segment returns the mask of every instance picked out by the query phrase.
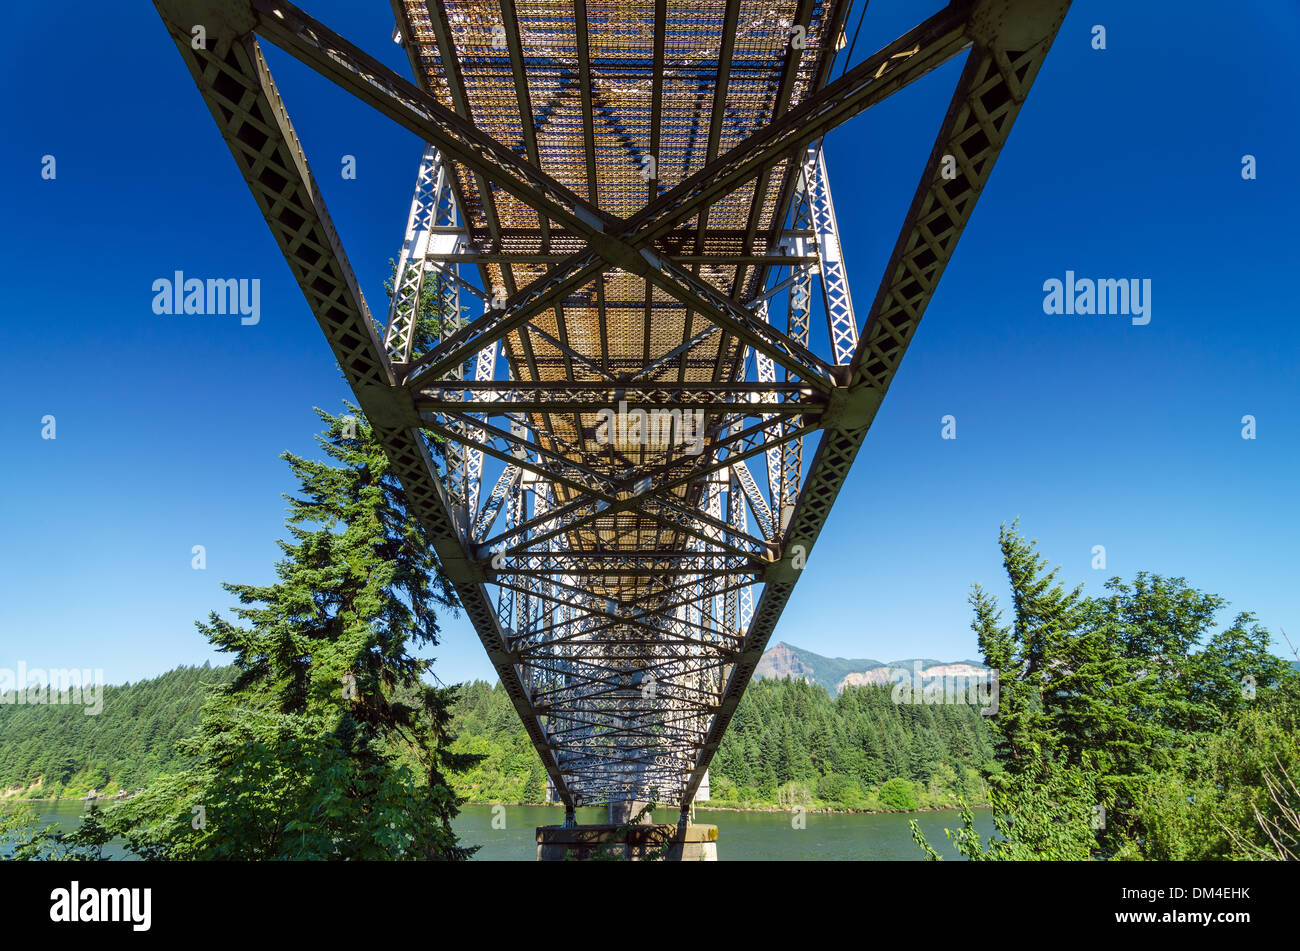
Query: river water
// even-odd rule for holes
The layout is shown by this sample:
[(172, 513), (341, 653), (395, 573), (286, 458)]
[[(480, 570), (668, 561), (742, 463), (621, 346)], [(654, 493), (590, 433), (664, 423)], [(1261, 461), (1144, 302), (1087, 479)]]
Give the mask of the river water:
[[(838, 814), (806, 813), (802, 818), (802, 829), (791, 813), (717, 811), (697, 808), (696, 822), (718, 825), (718, 857), (722, 860), (920, 860), (923, 856), (911, 838), (908, 818), (916, 818), (931, 845), (947, 860), (959, 860), (944, 834), (944, 828), (955, 829), (960, 825), (960, 813), (950, 810), (910, 814)], [(536, 860), (535, 827), (561, 823), (564, 813), (557, 807), (466, 805), (453, 824), (465, 845), (480, 845), (476, 860)], [(40, 815), (63, 828), (73, 828), (84, 808), (81, 802), (33, 803)], [(975, 810), (977, 829), (986, 837), (994, 832), (989, 810)], [(579, 809), (579, 823), (605, 822), (605, 809)], [(113, 858), (126, 858), (121, 849), (109, 849)]]

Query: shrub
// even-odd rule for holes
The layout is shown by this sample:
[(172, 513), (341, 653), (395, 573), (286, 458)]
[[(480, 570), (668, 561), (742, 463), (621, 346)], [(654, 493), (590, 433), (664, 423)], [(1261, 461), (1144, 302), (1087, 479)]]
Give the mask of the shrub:
[(892, 778), (880, 786), (878, 797), (882, 805), (887, 809), (893, 811), (913, 811), (918, 807), (911, 783), (901, 778)]

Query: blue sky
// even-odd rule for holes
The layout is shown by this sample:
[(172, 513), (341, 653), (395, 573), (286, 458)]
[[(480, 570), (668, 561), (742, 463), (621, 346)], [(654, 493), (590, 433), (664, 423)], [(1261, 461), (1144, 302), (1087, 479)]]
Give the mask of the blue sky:
[[(1205, 4), (1077, 3), (1071, 11), (775, 635), (825, 655), (959, 659), (977, 654), (965, 597), (974, 581), (1003, 591), (996, 530), (1017, 515), (1067, 581), (1098, 590), (1106, 577), (1145, 570), (1184, 577), (1300, 640), (1300, 586), (1296, 582), (1300, 444), (1295, 226), (1300, 8), (1278, 0), (1225, 10)], [(91, 56), (69, 52), (66, 28), (77, 10), (26, 4), (11, 12), (1, 67), (8, 88), (0, 192), (4, 213), (0, 266), (8, 301), (0, 482), (0, 666), (101, 667), (110, 683), (152, 675), (182, 663), (218, 661), (192, 623), (231, 602), (220, 581), (270, 582), (291, 481), (280, 451), (312, 452), (316, 405), (334, 409), (348, 393), (321, 334), (151, 4), (137, 3), (115, 14)], [(421, 143), (274, 49), (268, 57), (368, 301), (382, 312), (382, 283), (399, 246)], [(866, 313), (959, 70), (956, 61), (827, 137), (828, 165), (860, 317)], [(261, 323), (246, 328), (233, 318), (154, 315), (151, 283), (174, 272), (262, 279)], [(1042, 282), (1070, 270), (1082, 277), (1151, 279), (1152, 321), (1044, 315)], [(304, 0), (304, 9), (405, 74), (387, 3)], [(446, 682), (493, 675), (469, 623), (448, 617), (436, 669)], [(876, 50), (935, 6), (874, 0), (854, 57)], [(1257, 156), (1258, 180), (1241, 179), (1242, 155)], [(357, 156), (357, 180), (340, 178), (342, 155)], [(206, 546), (207, 571), (191, 570), (191, 547)], [(940, 439), (942, 416), (956, 416), (957, 440)], [(1257, 417), (1258, 439), (1240, 438), (1244, 414)], [(1107, 50), (1091, 49), (1093, 24), (1106, 26)], [(1107, 570), (1091, 570), (1093, 545), (1106, 546)], [(44, 154), (56, 156), (57, 179), (39, 177)], [(40, 438), (44, 415), (57, 417), (57, 439)]]

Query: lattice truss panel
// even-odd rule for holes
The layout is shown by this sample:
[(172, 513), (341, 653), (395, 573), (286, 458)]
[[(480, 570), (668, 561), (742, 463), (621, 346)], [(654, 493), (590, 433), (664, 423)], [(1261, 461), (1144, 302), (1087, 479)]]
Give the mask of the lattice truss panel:
[[(689, 806), (1066, 11), (1067, 4), (1007, 0), (953, 3), (828, 83), (849, 6), (835, 0), (393, 1), (393, 13), (417, 83), (405, 80), (290, 4), (273, 0), (154, 0), (363, 408), (376, 429), (571, 818), (573, 806), (623, 799)], [(426, 141), (385, 321), (370, 317), (255, 38), (271, 41)], [(970, 53), (872, 307), (860, 325), (853, 308), (821, 141), (826, 132), (969, 48)], [(191, 26), (206, 25), (208, 47), (193, 49)]]

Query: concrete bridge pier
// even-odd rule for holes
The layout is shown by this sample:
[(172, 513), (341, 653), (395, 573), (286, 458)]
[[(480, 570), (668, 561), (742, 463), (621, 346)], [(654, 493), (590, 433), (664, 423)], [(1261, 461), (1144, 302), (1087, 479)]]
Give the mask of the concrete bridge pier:
[(646, 825), (653, 824), (653, 816), (649, 808), (652, 804), (647, 802), (636, 800), (611, 800), (608, 804), (608, 824), (617, 825), (631, 824), (643, 809), (647, 810), (637, 824)]
[(631, 800), (609, 802), (608, 820), (606, 824), (549, 826), (537, 827), (537, 860), (542, 861), (605, 859), (639, 861), (717, 861), (717, 826), (694, 824), (683, 814), (678, 824), (655, 823), (649, 811), (634, 825), (632, 821), (649, 803)]
[(538, 861), (588, 860), (601, 858), (635, 861), (717, 861), (717, 825), (688, 824), (683, 826), (664, 824), (625, 826), (603, 825), (551, 826), (538, 827), (536, 833)]

